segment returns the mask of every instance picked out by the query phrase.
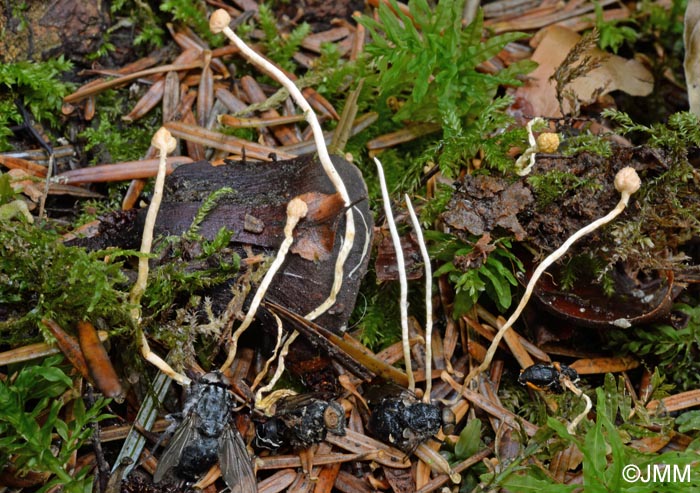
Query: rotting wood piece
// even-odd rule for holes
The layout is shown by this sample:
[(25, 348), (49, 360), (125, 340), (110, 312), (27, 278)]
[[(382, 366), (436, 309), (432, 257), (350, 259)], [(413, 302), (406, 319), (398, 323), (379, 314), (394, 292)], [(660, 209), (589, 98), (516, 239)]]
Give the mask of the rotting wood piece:
[[(324, 301), (328, 295), (333, 282), (335, 260), (341, 245), (345, 226), (345, 210), (341, 201), (334, 200), (335, 190), (316, 157), (307, 156), (284, 161), (254, 163), (229, 161), (227, 165), (215, 167), (206, 162), (195, 163), (179, 168), (167, 179), (163, 206), (160, 210), (155, 235), (180, 235), (189, 228), (202, 202), (214, 191), (222, 187), (231, 187), (235, 193), (221, 199), (200, 225), (199, 232), (205, 239), (212, 239), (223, 226), (233, 231), (232, 242), (240, 245), (247, 244), (272, 254), (282, 243), (287, 204), (292, 197), (307, 194), (313, 197), (308, 217), (300, 222), (295, 233), (295, 241), (291, 251), (295, 252), (294, 246), (306, 242), (302, 255), (290, 255), (274, 279), (266, 298), (297, 313), (307, 313)], [(316, 320), (318, 324), (337, 332), (345, 325), (353, 309), (360, 282), (366, 270), (369, 258), (364, 249), (372, 230), (372, 219), (369, 209), (366, 186), (358, 169), (344, 159), (333, 156), (332, 160), (347, 187), (356, 217), (357, 231), (352, 251), (345, 265), (345, 278), (335, 306)], [(214, 296), (214, 303), (225, 305), (230, 297), (228, 290), (224, 289)], [(256, 218), (262, 225), (262, 230), (246, 228), (246, 216)], [(139, 215), (141, 222), (145, 213)]]

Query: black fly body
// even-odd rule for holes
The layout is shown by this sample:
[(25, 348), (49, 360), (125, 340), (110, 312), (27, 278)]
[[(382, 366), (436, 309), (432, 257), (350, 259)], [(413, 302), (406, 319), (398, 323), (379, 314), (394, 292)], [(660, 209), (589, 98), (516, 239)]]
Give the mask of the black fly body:
[(527, 386), (536, 390), (550, 390), (556, 393), (563, 393), (563, 388), (561, 382), (562, 376), (567, 378), (574, 384), (579, 381), (579, 375), (574, 369), (566, 365), (558, 363), (554, 363), (550, 365), (537, 363), (522, 370), (518, 378), (520, 384)]
[(316, 397), (312, 394), (302, 394), (282, 399), (276, 405), (274, 416), (256, 426), (256, 436), (253, 444), (258, 447), (273, 450), (286, 445), (296, 449), (304, 449), (324, 440), (328, 432), (341, 436), (345, 435), (345, 412), (342, 406), (334, 401), (327, 401)]
[(230, 422), (231, 413), (233, 406), (233, 397), (228, 388), (228, 380), (219, 372), (210, 372), (200, 377), (192, 383), (183, 409), (179, 416), (181, 420), (161, 458), (154, 475), (154, 482), (159, 483), (171, 470), (176, 476), (189, 481), (194, 481), (218, 461), (220, 465), (223, 479), (233, 493), (248, 493), (257, 491), (257, 484), (250, 459), (245, 444), (238, 431)]
[(437, 433), (443, 425), (454, 425), (454, 415), (450, 416), (435, 405), (419, 401), (412, 392), (391, 384), (385, 383), (371, 386), (367, 391), (366, 396), (371, 412), (368, 427), (371, 433), (380, 440), (391, 445), (408, 454), (412, 454), (418, 446)]

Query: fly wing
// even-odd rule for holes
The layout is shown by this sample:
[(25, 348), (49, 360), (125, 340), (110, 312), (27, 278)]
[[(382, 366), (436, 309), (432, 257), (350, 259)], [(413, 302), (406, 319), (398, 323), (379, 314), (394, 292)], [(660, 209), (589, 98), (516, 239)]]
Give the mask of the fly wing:
[(219, 458), (222, 475), (225, 482), (231, 490), (231, 493), (253, 493), (258, 491), (257, 487), (257, 483), (250, 458), (244, 442), (237, 430), (232, 429), (230, 425), (227, 425), (219, 439)]
[(294, 412), (319, 400), (321, 400), (321, 394), (316, 392), (299, 394), (284, 397), (277, 402), (275, 406), (275, 413), (277, 416), (294, 413)]
[(194, 437), (196, 433), (194, 418), (193, 414), (189, 414), (185, 419), (178, 427), (174, 433), (168, 445), (162, 454), (153, 477), (154, 483), (160, 482), (168, 471), (178, 465), (184, 448)]

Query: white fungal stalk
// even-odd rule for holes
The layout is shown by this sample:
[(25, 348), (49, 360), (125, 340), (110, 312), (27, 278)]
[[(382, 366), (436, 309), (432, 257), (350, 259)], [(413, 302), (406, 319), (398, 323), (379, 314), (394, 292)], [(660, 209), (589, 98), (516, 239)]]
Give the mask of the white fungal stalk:
[(296, 196), (289, 203), (287, 207), (287, 218), (284, 230), (285, 237), (277, 253), (275, 259), (266, 273), (255, 294), (244, 320), (232, 336), (228, 356), (221, 368), (222, 372), (229, 368), (233, 362), (237, 349), (237, 341), (254, 320), (256, 312), (266, 293), (275, 275), (284, 262), (287, 253), (293, 242), (293, 230), (301, 219), (306, 216), (308, 209), (306, 202)]
[(275, 373), (269, 383), (263, 387), (260, 388), (256, 394), (255, 402), (256, 401), (255, 407), (258, 409), (263, 409), (266, 407), (263, 403), (262, 395), (267, 392), (271, 391), (281, 377), (285, 369), (284, 360), (292, 343), (295, 341), (299, 334), (299, 332), (295, 330), (290, 335), (283, 345), (278, 357), (278, 364)]
[(322, 129), (314, 112), (311, 107), (295, 84), (282, 71), (243, 42), (233, 31), (229, 26), (231, 19), (230, 15), (222, 8), (213, 13), (210, 19), (210, 29), (214, 34), (223, 32), (240, 51), (246, 59), (280, 83), (288, 92), (302, 110), (305, 118), (312, 130), (318, 154), (319, 159), (328, 177), (341, 197), (347, 209), (346, 216), (345, 236), (336, 261), (334, 282), (328, 298), (317, 308), (304, 317), (311, 321), (324, 313), (335, 303), (337, 295), (342, 285), (344, 265), (352, 249), (355, 235), (354, 217), (351, 206), (351, 200), (344, 183), (331, 161), (325, 142)]
[(629, 166), (621, 170), (615, 175), (614, 186), (621, 195), (619, 202), (613, 210), (605, 216), (583, 227), (566, 240), (563, 245), (546, 257), (534, 272), (528, 283), (524, 294), (519, 304), (511, 316), (499, 330), (495, 336), (487, 352), (483, 362), (466, 377), (464, 383), (464, 387), (475, 377), (489, 367), (497, 348), (505, 333), (515, 322), (523, 310), (530, 298), (539, 279), (549, 266), (564, 255), (574, 242), (617, 217), (627, 206), (630, 196), (640, 188), (642, 182), (635, 170)]
[(565, 387), (570, 390), (576, 395), (584, 400), (585, 404), (585, 408), (567, 427), (568, 432), (573, 435), (579, 423), (585, 418), (592, 408), (592, 403), (590, 397), (582, 391), (570, 380), (568, 376), (562, 374), (560, 378), (560, 383)]
[(283, 325), (281, 319), (274, 313), (272, 313), (277, 325), (277, 339), (275, 347), (270, 357), (266, 361), (262, 369), (258, 374), (250, 387), (251, 390), (255, 390), (267, 373), (269, 368), (271, 364), (277, 357), (278, 352), (282, 344), (283, 334)]
[(423, 399), (424, 403), (430, 403), (430, 397), (432, 386), (432, 332), (433, 324), (432, 301), (432, 270), (429, 255), (425, 243), (420, 223), (415, 212), (408, 194), (404, 194), (407, 207), (415, 233), (424, 264), (425, 288), (425, 307), (426, 311), (425, 342), (425, 368), (426, 384)]
[(151, 351), (146, 337), (140, 325), (140, 301), (146, 288), (149, 269), (148, 258), (151, 251), (153, 239), (153, 233), (157, 216), (162, 199), (167, 165), (167, 154), (173, 152), (177, 146), (177, 142), (166, 128), (162, 127), (153, 136), (151, 144), (159, 150), (160, 154), (159, 166), (154, 187), (153, 196), (146, 217), (140, 251), (142, 255), (139, 258), (137, 279), (130, 293), (130, 301), (133, 306), (131, 314), (133, 320), (137, 327), (137, 335), (141, 348), (141, 352), (144, 358), (153, 364), (175, 381), (183, 385), (189, 385), (192, 381), (186, 376), (178, 373), (172, 367), (156, 354)]
[(384, 206), (385, 214), (391, 235), (395, 251), (397, 267), (400, 285), (400, 314), (402, 333), (402, 341), (405, 365), (408, 378), (408, 388), (411, 392), (415, 392), (415, 379), (412, 370), (408, 327), (407, 306), (407, 293), (408, 289), (404, 258), (399, 236), (394, 220), (389, 196), (382, 166), (380, 161), (375, 157), (374, 160), (377, 167), (378, 175)]

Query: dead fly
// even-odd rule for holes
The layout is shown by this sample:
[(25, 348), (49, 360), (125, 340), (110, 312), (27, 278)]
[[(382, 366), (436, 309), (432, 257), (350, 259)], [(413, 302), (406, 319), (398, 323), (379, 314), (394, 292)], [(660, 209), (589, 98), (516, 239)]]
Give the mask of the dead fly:
[(558, 363), (553, 363), (552, 365), (540, 364), (534, 364), (522, 370), (518, 378), (518, 382), (523, 385), (527, 386), (536, 390), (549, 390), (556, 393), (564, 392), (561, 383), (561, 378), (566, 377), (574, 384), (579, 381), (578, 373), (572, 368), (566, 365)]
[(219, 461), (223, 479), (233, 493), (247, 493), (257, 491), (257, 484), (250, 459), (245, 444), (236, 428), (230, 422), (233, 398), (228, 389), (228, 380), (218, 371), (205, 374), (192, 383), (182, 412), (172, 416), (180, 421), (172, 437), (159, 462), (154, 475), (154, 482), (158, 484), (171, 470), (178, 477), (188, 481), (193, 481)]
[(320, 399), (313, 394), (302, 394), (282, 398), (276, 403), (274, 415), (256, 426), (256, 435), (253, 443), (256, 447), (275, 450), (284, 446), (290, 446), (295, 449), (305, 449), (324, 440), (328, 432), (340, 436), (345, 436), (345, 409), (337, 402)]
[(454, 425), (454, 414), (443, 412), (438, 406), (419, 401), (413, 393), (400, 387), (389, 384), (381, 384), (370, 387), (365, 395), (371, 411), (368, 428), (376, 438), (395, 447), (408, 454), (413, 453), (418, 446), (437, 433), (442, 426)]

